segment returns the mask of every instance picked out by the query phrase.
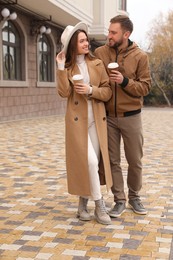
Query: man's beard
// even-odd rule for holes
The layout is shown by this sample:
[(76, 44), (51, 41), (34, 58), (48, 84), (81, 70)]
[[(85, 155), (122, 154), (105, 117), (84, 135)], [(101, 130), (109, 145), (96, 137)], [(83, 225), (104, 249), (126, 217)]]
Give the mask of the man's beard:
[(109, 47), (116, 49), (120, 46), (122, 45), (123, 41), (118, 41), (120, 42), (117, 42), (112, 46)]

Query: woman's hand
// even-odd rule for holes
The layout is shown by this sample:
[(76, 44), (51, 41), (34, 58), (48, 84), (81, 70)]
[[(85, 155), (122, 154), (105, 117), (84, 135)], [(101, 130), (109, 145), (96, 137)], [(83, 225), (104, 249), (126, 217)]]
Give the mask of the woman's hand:
[(62, 50), (61, 52), (57, 54), (56, 59), (57, 63), (61, 64), (59, 63), (65, 63), (66, 59), (65, 54)]
[(76, 93), (81, 94), (89, 94), (90, 88), (90, 86), (86, 84), (82, 83), (76, 83), (74, 86), (74, 91), (75, 89)]

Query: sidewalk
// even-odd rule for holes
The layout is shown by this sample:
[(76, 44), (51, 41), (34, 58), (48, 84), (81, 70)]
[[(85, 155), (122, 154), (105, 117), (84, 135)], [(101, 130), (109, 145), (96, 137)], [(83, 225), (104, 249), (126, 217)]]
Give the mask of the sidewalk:
[[(64, 133), (64, 117), (58, 116), (4, 123), (0, 123), (0, 170), (0, 260), (31, 260), (35, 259), (46, 260), (173, 260), (173, 254), (173, 109), (165, 108), (144, 108), (143, 113), (143, 123), (145, 143), (144, 147), (143, 172), (143, 188), (141, 192), (142, 202), (148, 210), (148, 214), (144, 216), (137, 215), (127, 206), (126, 212), (119, 218), (114, 218), (111, 225), (105, 226), (97, 223), (94, 218), (88, 222), (79, 221), (75, 215), (77, 210), (78, 198), (67, 193), (66, 180)], [(102, 187), (107, 209), (111, 207), (113, 200), (111, 192), (107, 195), (105, 187)], [(94, 204), (91, 200), (88, 207), (93, 216)], [(123, 157), (123, 171), (126, 179), (126, 163)]]

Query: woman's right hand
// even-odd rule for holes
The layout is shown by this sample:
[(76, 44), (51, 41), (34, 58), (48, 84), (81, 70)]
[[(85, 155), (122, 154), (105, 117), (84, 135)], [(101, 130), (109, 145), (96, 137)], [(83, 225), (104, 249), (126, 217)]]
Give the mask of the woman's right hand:
[(56, 57), (56, 58), (57, 63), (61, 64), (59, 63), (65, 63), (66, 60), (65, 53), (62, 51), (58, 53)]

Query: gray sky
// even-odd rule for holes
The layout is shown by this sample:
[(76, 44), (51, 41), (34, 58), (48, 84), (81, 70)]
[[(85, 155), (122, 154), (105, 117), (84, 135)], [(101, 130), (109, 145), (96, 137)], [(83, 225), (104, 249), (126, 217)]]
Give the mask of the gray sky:
[(145, 48), (146, 44), (146, 33), (149, 29), (153, 19), (157, 18), (161, 12), (164, 16), (165, 15), (171, 10), (173, 11), (173, 0), (127, 0), (127, 10), (129, 14), (129, 16), (132, 21), (134, 25), (134, 30), (130, 38), (132, 40), (138, 43), (140, 46)]

